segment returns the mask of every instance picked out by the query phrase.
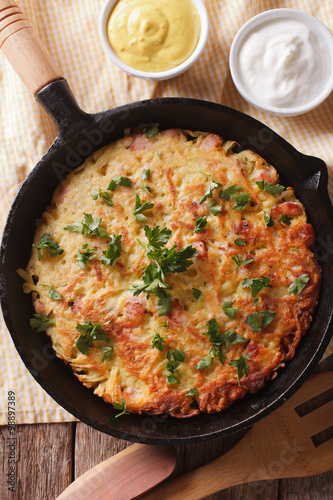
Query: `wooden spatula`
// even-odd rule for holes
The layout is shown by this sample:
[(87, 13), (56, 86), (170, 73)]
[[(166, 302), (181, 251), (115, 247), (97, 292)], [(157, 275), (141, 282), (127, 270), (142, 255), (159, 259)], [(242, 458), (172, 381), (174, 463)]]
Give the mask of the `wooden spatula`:
[(157, 446), (136, 444), (129, 447), (92, 468), (77, 479), (56, 499), (59, 500), (128, 500), (136, 498), (156, 485), (167, 478), (174, 470), (176, 463), (176, 454), (174, 448), (167, 446)]
[(295, 409), (303, 403), (328, 390), (333, 387), (333, 372), (326, 372), (314, 376), (306, 382), (294, 396), (278, 410), (251, 428), (249, 432), (228, 452), (221, 457), (208, 464), (155, 488), (149, 493), (141, 497), (144, 500), (200, 500), (216, 492), (242, 483), (268, 479), (272, 479), (309, 476), (330, 471), (333, 467), (333, 438), (316, 447), (313, 443), (311, 437), (333, 425), (333, 400), (303, 416), (299, 416)]

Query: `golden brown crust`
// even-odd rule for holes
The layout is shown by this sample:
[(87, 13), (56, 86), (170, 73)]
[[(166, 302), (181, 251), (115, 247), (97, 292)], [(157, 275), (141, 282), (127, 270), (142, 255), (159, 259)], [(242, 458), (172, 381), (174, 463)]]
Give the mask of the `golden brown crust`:
[[(320, 289), (320, 270), (309, 247), (314, 240), (313, 228), (307, 221), (303, 205), (295, 197), (291, 187), (274, 196), (258, 187), (257, 180), (276, 185), (278, 178), (276, 170), (252, 151), (233, 153), (234, 142), (223, 143), (219, 135), (189, 132), (194, 140), (188, 142), (185, 131), (171, 129), (148, 139), (142, 134), (128, 136), (93, 154), (82, 167), (68, 176), (54, 193), (52, 205), (44, 214), (38, 226), (34, 242), (36, 246), (43, 233), (50, 233), (65, 251), (60, 255), (51, 258), (47, 250), (42, 250), (42, 260), (38, 260), (35, 248), (24, 276), (26, 293), (32, 290), (35, 310), (53, 319), (56, 324), (47, 329), (57, 355), (69, 363), (82, 383), (110, 403), (125, 401), (129, 412), (166, 413), (176, 417), (188, 417), (203, 411), (211, 413), (221, 411), (248, 392), (254, 393), (276, 376), (278, 368), (293, 357), (298, 344), (311, 322)], [(146, 242), (143, 224), (132, 214), (137, 193), (143, 202), (154, 202), (154, 208), (146, 212), (148, 226), (172, 229), (168, 249), (176, 242), (178, 250), (191, 244), (198, 252), (187, 272), (168, 274), (167, 282), (172, 288), (172, 311), (165, 316), (158, 316), (157, 297), (133, 296), (131, 285), (141, 283), (142, 268), (149, 263), (145, 250), (136, 241)], [(84, 212), (103, 219), (101, 225), (110, 234), (120, 234), (122, 252), (114, 266), (105, 266), (99, 259), (108, 246), (108, 239), (64, 231), (64, 226), (81, 220)], [(211, 352), (212, 343), (207, 335), (207, 320), (216, 319), (220, 332), (233, 331), (244, 337), (244, 341), (223, 346), (224, 363), (215, 355), (209, 368), (197, 369), (196, 365)], [(101, 323), (111, 343), (94, 340), (86, 356), (74, 345), (78, 335), (76, 325), (88, 319), (93, 323)], [(120, 187), (112, 193), (113, 207), (108, 206), (101, 198), (94, 200), (91, 195), (94, 190), (105, 190), (114, 175), (131, 177), (132, 187)], [(181, 348), (186, 358), (179, 366), (179, 384), (168, 384), (166, 352)], [(252, 198), (243, 209), (235, 210), (235, 196), (229, 201), (219, 197), (219, 192), (235, 184)], [(244, 286), (244, 279), (259, 279), (263, 276), (270, 279), (270, 287), (259, 292), (255, 301), (250, 288)], [(267, 326), (254, 330), (248, 316), (271, 310), (276, 315)], [(96, 254), (81, 270), (77, 262), (77, 253), (85, 242)], [(302, 274), (309, 278), (300, 294), (293, 295), (287, 289)], [(236, 367), (229, 361), (238, 360), (244, 355), (249, 368), (248, 377), (243, 370), (239, 384)], [(163, 351), (151, 347), (154, 333), (159, 333), (166, 341)], [(228, 317), (221, 306), (226, 300), (239, 310), (234, 318)], [(212, 179), (224, 186), (212, 190), (212, 197), (200, 203)], [(48, 298), (48, 288), (41, 284), (49, 284), (62, 294), (62, 301)], [(113, 345), (113, 357), (101, 362), (102, 347)], [(194, 232), (198, 217), (207, 217), (207, 224), (202, 232)], [(207, 205), (213, 200), (222, 207), (220, 213), (214, 216)], [(146, 181), (141, 179), (142, 169), (150, 169), (152, 175)], [(152, 197), (139, 187), (143, 184), (150, 185)], [(192, 387), (198, 390), (198, 396), (185, 396)], [(199, 301), (193, 295), (193, 287), (203, 293)], [(281, 215), (289, 217), (290, 225), (282, 223)], [(237, 266), (236, 258), (251, 261)], [(264, 225), (271, 215), (274, 225)], [(237, 238), (243, 240), (244, 245), (237, 246)], [(37, 285), (32, 279), (38, 277)]]

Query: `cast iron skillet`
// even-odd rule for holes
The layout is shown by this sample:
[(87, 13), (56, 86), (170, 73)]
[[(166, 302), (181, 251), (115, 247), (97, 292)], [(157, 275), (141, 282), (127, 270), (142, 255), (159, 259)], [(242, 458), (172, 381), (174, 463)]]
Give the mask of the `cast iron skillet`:
[[(214, 103), (197, 100), (176, 98), (155, 99), (131, 104), (93, 115), (87, 114), (79, 108), (65, 79), (56, 79), (37, 92), (36, 99), (58, 125), (59, 134), (51, 148), (36, 166), (22, 186), (11, 209), (3, 236), (1, 252), (1, 279), (0, 283), (1, 301), (4, 317), (18, 352), (30, 372), (40, 385), (65, 409), (90, 426), (119, 438), (150, 444), (189, 444), (212, 439), (245, 429), (277, 408), (299, 388), (321, 357), (332, 335), (333, 269), (330, 265), (333, 237), (333, 210), (327, 191), (327, 168), (322, 160), (301, 154), (274, 132), (256, 120), (235, 110)], [(162, 129), (173, 127), (218, 133), (226, 140), (234, 138), (242, 148), (251, 148), (276, 167), (283, 183), (294, 187), (298, 198), (303, 202), (316, 233), (315, 255), (322, 266), (322, 285), (320, 297), (313, 323), (301, 343), (294, 359), (281, 370), (277, 378), (256, 394), (246, 397), (227, 410), (215, 415), (204, 414), (188, 419), (177, 419), (167, 416), (127, 415), (115, 420), (116, 411), (77, 380), (71, 369), (56, 357), (46, 334), (33, 332), (28, 325), (33, 312), (31, 297), (22, 293), (22, 280), (15, 270), (26, 267), (30, 254), (36, 221), (50, 202), (53, 191), (65, 175), (81, 164), (93, 151), (121, 137), (126, 128), (157, 121)]]

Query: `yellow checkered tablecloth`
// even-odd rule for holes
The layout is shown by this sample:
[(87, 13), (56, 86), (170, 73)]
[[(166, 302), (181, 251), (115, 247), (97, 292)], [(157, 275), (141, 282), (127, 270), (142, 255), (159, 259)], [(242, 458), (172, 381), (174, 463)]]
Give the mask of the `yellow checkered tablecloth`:
[[(245, 102), (236, 91), (229, 74), (228, 57), (231, 43), (235, 35), (245, 21), (265, 10), (284, 7), (302, 10), (316, 16), (333, 32), (333, 2), (329, 0), (205, 0), (210, 22), (210, 32), (207, 47), (198, 62), (186, 73), (172, 80), (157, 82), (146, 81), (131, 77), (120, 70), (106, 57), (99, 40), (98, 27), (99, 16), (104, 0), (18, 0), (17, 2), (59, 65), (81, 107), (88, 112), (95, 112), (142, 99), (168, 96), (197, 98), (222, 103), (255, 117), (282, 136), (301, 152), (322, 158), (327, 164), (330, 172), (329, 191), (333, 196), (333, 94), (315, 110), (299, 117), (281, 118), (257, 110)], [(21, 184), (34, 166), (50, 146), (57, 133), (56, 127), (28, 93), (4, 57), (0, 53), (0, 137), (1, 199), (0, 222), (3, 229), (8, 211)], [(2, 376), (0, 406), (0, 424), (7, 424), (7, 395), (9, 390), (15, 391), (17, 399), (16, 423), (57, 422), (76, 420), (56, 404), (32, 378), (20, 360), (2, 320), (1, 322), (0, 353)], [(332, 341), (324, 356), (333, 354)]]

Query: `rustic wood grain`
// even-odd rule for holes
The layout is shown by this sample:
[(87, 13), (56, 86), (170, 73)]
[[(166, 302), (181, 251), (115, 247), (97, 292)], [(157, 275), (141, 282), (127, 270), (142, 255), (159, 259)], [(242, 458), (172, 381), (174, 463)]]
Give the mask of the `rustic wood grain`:
[(17, 484), (15, 492), (9, 491), (7, 482), (8, 464), (8, 453), (5, 446), (10, 438), (6, 425), (0, 428), (2, 449), (3, 453), (0, 489), (0, 500), (53, 500), (69, 485), (72, 479), (72, 424), (68, 423), (62, 424), (42, 424), (22, 425), (16, 426), (16, 464)]

